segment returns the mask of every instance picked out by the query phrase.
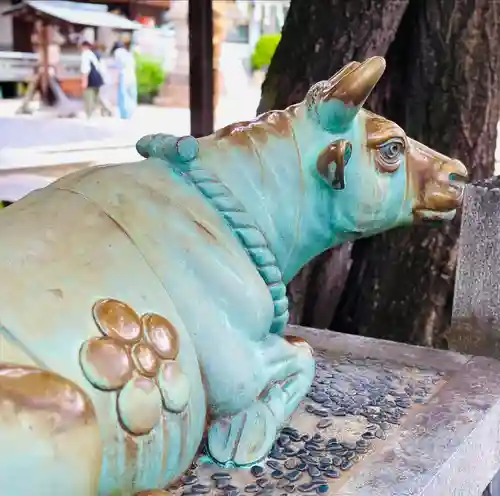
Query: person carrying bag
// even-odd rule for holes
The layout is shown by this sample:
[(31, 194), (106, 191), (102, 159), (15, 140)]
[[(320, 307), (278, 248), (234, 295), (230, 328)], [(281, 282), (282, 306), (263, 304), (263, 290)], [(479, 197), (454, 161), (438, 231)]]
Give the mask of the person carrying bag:
[(104, 78), (101, 71), (101, 64), (99, 60), (92, 50), (92, 45), (87, 41), (83, 41), (81, 45), (81, 63), (82, 85), (85, 111), (87, 118), (91, 117), (100, 99), (100, 89), (104, 84)]

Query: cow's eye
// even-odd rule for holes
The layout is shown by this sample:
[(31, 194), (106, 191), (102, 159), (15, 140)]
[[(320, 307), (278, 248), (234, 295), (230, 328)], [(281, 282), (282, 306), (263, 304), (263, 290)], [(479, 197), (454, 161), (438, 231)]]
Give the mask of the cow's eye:
[(392, 172), (398, 169), (404, 156), (405, 144), (403, 140), (399, 138), (394, 138), (379, 146), (377, 150), (378, 158), (377, 162), (384, 172)]

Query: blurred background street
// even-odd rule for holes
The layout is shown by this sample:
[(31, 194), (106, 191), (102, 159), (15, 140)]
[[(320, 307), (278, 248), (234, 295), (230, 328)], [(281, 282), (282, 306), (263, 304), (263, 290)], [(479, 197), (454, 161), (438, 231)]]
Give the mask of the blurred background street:
[[(0, 201), (15, 201), (31, 190), (79, 168), (106, 163), (117, 163), (140, 158), (135, 150), (135, 142), (146, 134), (162, 132), (181, 135), (190, 133), (192, 124), (189, 101), (189, 35), (187, 1), (169, 0), (153, 3), (116, 0), (89, 4), (85, 2), (0, 0), (0, 65)], [(247, 120), (255, 116), (260, 97), (260, 86), (279, 39), (279, 35), (289, 1), (259, 1), (223, 0), (214, 4), (214, 130), (235, 121)], [(85, 111), (85, 90), (81, 82), (82, 42), (91, 42), (95, 53), (102, 56), (99, 62), (106, 79), (101, 91), (112, 110), (112, 116), (103, 117), (96, 107), (89, 116)], [(118, 43), (129, 44), (134, 61), (138, 101), (130, 115), (122, 115), (120, 95), (116, 93), (121, 72), (112, 48)], [(38, 79), (32, 98), (29, 89), (35, 75)], [(47, 47), (39, 40), (47, 40)]]

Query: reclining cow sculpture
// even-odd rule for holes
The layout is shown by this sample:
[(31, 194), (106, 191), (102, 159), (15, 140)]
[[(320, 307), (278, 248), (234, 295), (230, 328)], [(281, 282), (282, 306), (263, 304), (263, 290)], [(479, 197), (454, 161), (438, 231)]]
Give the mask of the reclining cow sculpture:
[(141, 139), (137, 149), (147, 160), (76, 172), (30, 195), (0, 213), (0, 398), (0, 485), (5, 496), (28, 494), (85, 496), (127, 494), (167, 487), (191, 465), (206, 434), (208, 452), (218, 463), (246, 467), (266, 456), (280, 426), (288, 419), (309, 389), (315, 370), (311, 349), (305, 342), (282, 336), (289, 316), (285, 285), (310, 258), (337, 244), (411, 223), (418, 218), (451, 219), (460, 202), (466, 167), (406, 137), (400, 126), (360, 108), (386, 68), (384, 60), (377, 56), (362, 63), (350, 63), (329, 80), (313, 85), (304, 101), (285, 110), (266, 113), (252, 121), (234, 124), (202, 139), (156, 135)]

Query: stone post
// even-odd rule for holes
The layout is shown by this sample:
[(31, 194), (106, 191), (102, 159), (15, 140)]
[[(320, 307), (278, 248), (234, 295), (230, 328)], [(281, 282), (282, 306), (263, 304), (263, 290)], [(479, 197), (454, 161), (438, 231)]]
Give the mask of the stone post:
[(488, 356), (500, 359), (500, 177), (497, 176), (477, 183), (466, 186), (458, 251), (457, 269), (453, 307), (452, 325), (447, 337), (451, 349), (470, 354)]
[(173, 69), (162, 89), (159, 96), (155, 101), (158, 105), (172, 107), (185, 108), (189, 107), (189, 35), (188, 16), (189, 2), (186, 0), (172, 0), (169, 12), (169, 18), (174, 26), (175, 32), (176, 61)]
[[(463, 208), (461, 231), (459, 241), (456, 279), (453, 305), (452, 324), (447, 336), (450, 349), (464, 353), (492, 357), (500, 359), (500, 175), (466, 186)], [(481, 496), (500, 496), (500, 473), (499, 472)]]

